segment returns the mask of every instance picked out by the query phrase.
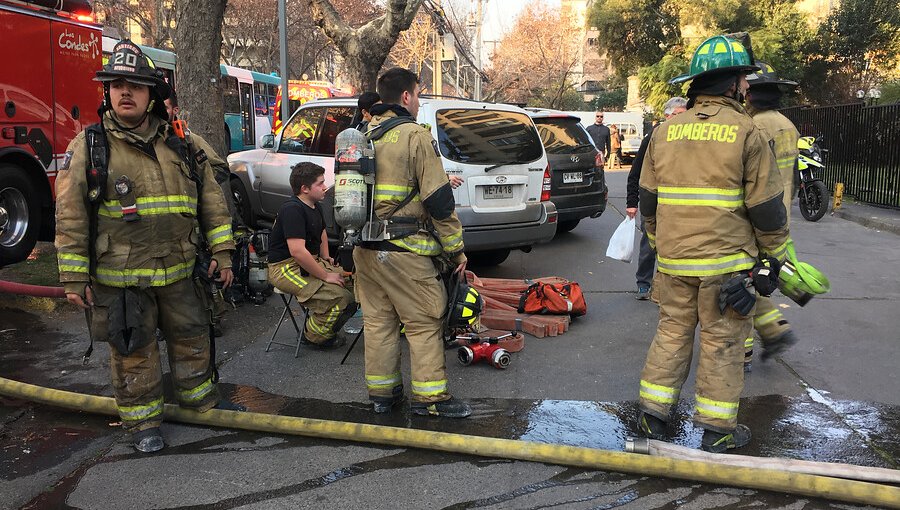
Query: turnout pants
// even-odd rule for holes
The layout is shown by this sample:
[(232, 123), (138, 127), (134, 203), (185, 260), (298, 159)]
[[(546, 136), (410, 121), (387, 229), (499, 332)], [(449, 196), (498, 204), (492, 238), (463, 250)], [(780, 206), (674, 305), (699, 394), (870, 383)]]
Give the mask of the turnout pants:
[[(111, 344), (111, 378), (119, 414), (125, 429), (132, 433), (158, 426), (163, 422), (163, 402), (162, 373), (159, 350), (155, 336), (156, 327), (160, 328), (166, 340), (169, 363), (175, 388), (175, 395), (180, 405), (203, 412), (215, 406), (219, 399), (210, 364), (210, 340), (211, 306), (203, 290), (189, 277), (163, 287), (129, 288), (138, 294), (140, 303), (139, 341), (134, 344), (132, 353), (124, 354)], [(110, 312), (121, 298), (124, 289), (92, 283), (96, 303), (90, 314), (90, 327), (92, 338), (97, 341), (109, 341), (111, 332)]]
[[(281, 291), (294, 295), (301, 304), (309, 310), (304, 333), (306, 339), (313, 343), (319, 344), (332, 340), (346, 321), (356, 310), (356, 306), (352, 306), (352, 313), (347, 310), (355, 303), (351, 283), (346, 279), (347, 287), (331, 284), (310, 276), (303, 276), (301, 266), (292, 258), (268, 265), (268, 280)], [(329, 272), (341, 273), (343, 269), (317, 257), (317, 262)]]
[[(783, 314), (771, 298), (758, 295), (754, 314), (753, 325), (757, 332), (764, 347), (768, 340), (776, 338), (791, 329), (789, 322), (784, 318)], [(751, 332), (745, 341), (745, 356), (749, 359), (752, 355), (754, 340)]]
[(732, 275), (720, 275), (705, 277), (684, 277), (658, 273), (660, 319), (657, 332), (651, 344), (641, 376), (639, 404), (642, 410), (663, 420), (669, 420), (671, 409), (677, 402), (681, 388), (690, 370), (696, 326), (700, 324), (700, 357), (697, 369), (694, 422), (701, 427), (723, 433), (731, 432), (737, 424), (738, 405), (744, 382), (743, 377), (744, 340), (751, 331), (751, 318), (739, 315), (729, 307), (722, 314), (717, 306), (721, 286)]
[(402, 394), (400, 323), (404, 325), (410, 353), (412, 401), (432, 403), (449, 399), (442, 334), (444, 313), (447, 301), (446, 291), (431, 258), (408, 252), (378, 251), (356, 247), (353, 254), (356, 271), (356, 292), (363, 310), (365, 339), (365, 375), (368, 392), (372, 400), (395, 398)]

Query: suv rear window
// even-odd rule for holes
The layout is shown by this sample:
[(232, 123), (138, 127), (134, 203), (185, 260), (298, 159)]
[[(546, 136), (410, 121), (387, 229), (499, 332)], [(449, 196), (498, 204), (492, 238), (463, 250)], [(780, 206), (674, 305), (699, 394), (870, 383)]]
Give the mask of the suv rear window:
[(534, 119), (538, 129), (541, 139), (548, 154), (569, 154), (583, 151), (587, 149), (593, 149), (592, 143), (587, 133), (579, 124), (579, 119), (568, 117), (561, 118), (540, 118)]
[(528, 116), (521, 113), (497, 110), (467, 109), (446, 109), (436, 113), (438, 138), (441, 153), (450, 160), (470, 164), (496, 164), (525, 163), (537, 160), (542, 156), (542, 147), (538, 136)]

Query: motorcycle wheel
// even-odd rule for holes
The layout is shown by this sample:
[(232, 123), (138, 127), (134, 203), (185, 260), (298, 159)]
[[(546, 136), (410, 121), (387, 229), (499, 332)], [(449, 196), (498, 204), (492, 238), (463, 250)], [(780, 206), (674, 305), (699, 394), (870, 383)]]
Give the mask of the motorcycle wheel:
[(826, 187), (822, 181), (813, 181), (808, 183), (800, 193), (799, 207), (802, 215), (808, 221), (815, 222), (821, 219), (827, 211), (828, 205), (828, 192)]

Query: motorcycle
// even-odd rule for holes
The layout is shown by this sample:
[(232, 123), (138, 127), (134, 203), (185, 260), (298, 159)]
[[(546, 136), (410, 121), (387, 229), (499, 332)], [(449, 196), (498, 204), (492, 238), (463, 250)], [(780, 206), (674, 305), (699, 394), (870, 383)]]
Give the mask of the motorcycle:
[(801, 137), (798, 142), (798, 147), (800, 151), (798, 158), (799, 187), (798, 192), (800, 213), (808, 221), (815, 222), (821, 219), (827, 211), (829, 198), (829, 192), (821, 178), (821, 170), (824, 169), (823, 158), (824, 153), (818, 143), (818, 139), (811, 137)]

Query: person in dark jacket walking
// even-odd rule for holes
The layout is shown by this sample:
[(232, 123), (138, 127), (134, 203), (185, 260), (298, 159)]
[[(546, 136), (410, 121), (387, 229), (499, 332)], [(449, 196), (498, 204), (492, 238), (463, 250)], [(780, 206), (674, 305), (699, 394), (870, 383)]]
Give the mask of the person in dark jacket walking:
[(604, 115), (603, 112), (598, 111), (595, 115), (595, 123), (587, 127), (586, 129), (596, 147), (603, 155), (606, 160), (610, 157), (611, 141), (609, 128), (603, 124)]
[[(642, 217), (641, 224), (641, 229), (643, 233), (640, 243), (638, 266), (635, 276), (638, 289), (636, 300), (649, 300), (651, 291), (655, 265), (656, 252), (650, 245)], [(644, 156), (652, 133), (656, 126), (654, 125), (642, 141), (638, 152), (632, 164), (627, 180), (626, 213), (629, 218), (634, 218), (637, 214), (639, 198), (639, 183)], [(667, 101), (664, 106), (664, 114), (666, 119), (686, 111), (687, 99), (676, 96)]]

